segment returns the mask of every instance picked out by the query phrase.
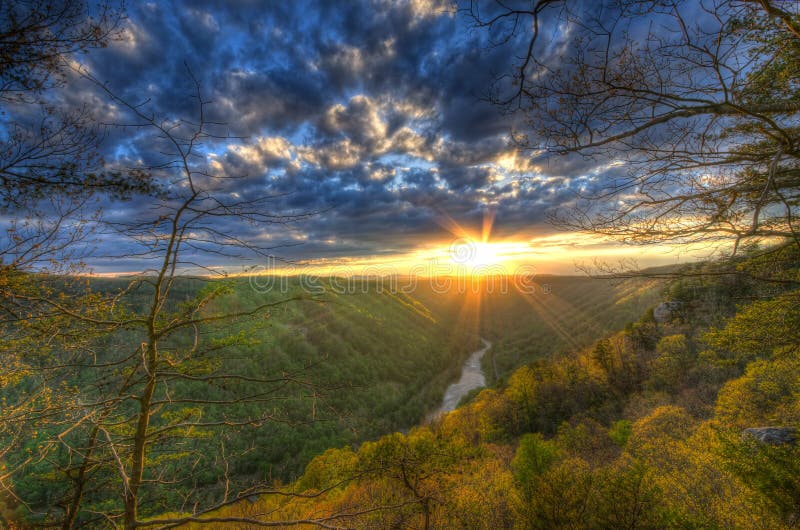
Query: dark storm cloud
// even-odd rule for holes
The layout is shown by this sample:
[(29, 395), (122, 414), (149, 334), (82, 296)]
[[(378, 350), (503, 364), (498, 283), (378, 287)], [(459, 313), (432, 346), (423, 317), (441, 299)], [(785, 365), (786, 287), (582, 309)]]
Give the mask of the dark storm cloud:
[[(496, 210), (496, 230), (511, 233), (542, 223), (547, 210), (569, 202), (575, 190), (591, 185), (606, 162), (567, 157), (534, 159), (533, 153), (515, 152), (508, 138), (513, 123), (482, 98), (497, 73), (507, 71), (515, 56), (510, 47), (490, 47), (489, 36), (472, 28), (470, 20), (439, 1), (275, 2), (190, 1), (133, 3), (123, 40), (84, 58), (90, 72), (130, 102), (146, 102), (147, 111), (166, 119), (196, 119), (196, 104), (187, 65), (210, 101), (207, 118), (225, 124), (218, 130), (236, 137), (206, 141), (207, 171), (231, 178), (218, 184), (216, 190), (225, 196), (251, 198), (267, 193), (279, 197), (270, 205), (277, 212), (320, 212), (306, 221), (286, 227), (226, 227), (248, 236), (305, 244), (286, 249), (286, 254), (298, 258), (365, 255), (407, 250), (431, 237), (443, 237), (446, 232), (436, 220), (445, 215), (476, 229), (488, 205)], [(164, 160), (151, 137), (135, 129), (110, 128), (106, 157), (119, 163), (156, 165)], [(61, 97), (72, 105), (88, 102), (107, 123), (124, 123), (131, 117), (84, 84), (70, 84)], [(135, 202), (111, 207), (119, 218), (147, 209)]]

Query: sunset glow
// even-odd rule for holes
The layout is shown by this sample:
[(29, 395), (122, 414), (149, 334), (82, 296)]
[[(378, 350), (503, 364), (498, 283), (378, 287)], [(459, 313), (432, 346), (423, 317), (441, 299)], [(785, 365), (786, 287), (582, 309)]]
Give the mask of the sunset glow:
[(4, 528), (461, 528), (786, 528), (800, 521), (800, 126), (800, 0), (362, 0), (332, 1), (19, 0), (0, 4), (0, 330), (0, 530)]

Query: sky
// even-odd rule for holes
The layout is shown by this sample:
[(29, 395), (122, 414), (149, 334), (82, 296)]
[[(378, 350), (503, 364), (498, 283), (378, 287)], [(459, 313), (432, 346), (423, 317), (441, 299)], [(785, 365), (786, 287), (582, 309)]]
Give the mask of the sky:
[[(595, 259), (635, 259), (643, 266), (675, 262), (686, 257), (664, 248), (626, 246), (582, 234), (561, 232), (546, 222), (548, 213), (569, 208), (576, 192), (594, 188), (620, 170), (615, 160), (550, 155), (514, 147), (510, 136), (520, 120), (486, 101), (485, 96), (493, 78), (510, 70), (519, 56), (519, 40), (499, 45), (447, 0), (318, 2), (202, 1), (187, 2), (130, 2), (121, 40), (74, 59), (126, 101), (143, 102), (147, 111), (168, 120), (197, 118), (191, 72), (208, 101), (207, 117), (226, 138), (207, 139), (201, 149), (208, 172), (231, 179), (220, 191), (233, 196), (274, 195), (269, 207), (276, 212), (309, 217), (284, 225), (219, 227), (275, 244), (279, 267), (357, 273), (367, 267), (403, 272), (420, 263), (461, 263), (469, 265), (533, 266), (542, 273), (576, 273), (576, 265)], [(158, 164), (163, 158), (148, 131), (111, 126), (103, 147), (107, 159), (120, 164)], [(125, 123), (126, 114), (92, 86), (71, 82), (63, 96), (74, 104), (90, 105), (108, 123)], [(140, 266), (134, 258), (103, 259), (102, 254), (121, 254), (119, 239), (99, 241), (100, 252), (89, 263), (96, 272), (128, 272)], [(148, 209), (148, 198), (103, 205), (110, 218), (129, 219)], [(205, 264), (235, 272), (240, 265), (212, 255)], [(269, 268), (274, 264), (258, 259), (247, 264)]]

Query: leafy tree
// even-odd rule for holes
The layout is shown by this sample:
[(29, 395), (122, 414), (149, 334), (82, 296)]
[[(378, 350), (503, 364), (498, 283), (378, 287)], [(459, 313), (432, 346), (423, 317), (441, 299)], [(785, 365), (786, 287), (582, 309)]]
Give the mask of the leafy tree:
[(622, 419), (624, 420), (619, 420), (614, 423), (609, 430), (609, 436), (615, 444), (621, 447), (624, 447), (630, 437), (632, 430), (632, 422), (629, 420)]
[(411, 431), (407, 436), (397, 433), (383, 437), (379, 441), (365, 443), (359, 450), (360, 468), (362, 472), (374, 474), (380, 479), (387, 481), (388, 493), (387, 497), (400, 509), (384, 515), (382, 526), (409, 525), (407, 511), (412, 510), (421, 516), (420, 527), (426, 529), (433, 528), (434, 512), (437, 506), (444, 504), (450, 494), (449, 490), (452, 486), (443, 478), (463, 459), (470, 456), (467, 448), (457, 440), (450, 442), (437, 436), (430, 429), (418, 428)]
[(514, 458), (511, 463), (515, 478), (518, 483), (523, 499), (528, 502), (537, 495), (537, 485), (541, 476), (561, 457), (560, 452), (555, 443), (544, 440), (541, 434), (526, 434), (521, 437)]
[(530, 498), (524, 499), (517, 505), (518, 518), (515, 527), (520, 529), (551, 528), (578, 528), (587, 527), (592, 509), (595, 481), (592, 471), (588, 463), (582, 459), (568, 458), (554, 465), (543, 473), (537, 481), (536, 494)]
[(670, 526), (670, 517), (660, 490), (653, 482), (653, 472), (640, 463), (627, 458), (624, 458), (610, 466), (599, 470), (597, 498), (592, 515), (590, 526), (600, 528), (665, 528)]
[(615, 366), (615, 355), (610, 342), (607, 338), (597, 342), (591, 352), (590, 358), (597, 365), (607, 374), (613, 373)]
[(662, 337), (656, 346), (656, 356), (651, 363), (650, 383), (657, 389), (678, 389), (686, 377), (687, 372), (693, 364), (694, 359), (685, 335), (680, 334)]
[(778, 354), (774, 359), (755, 361), (749, 364), (743, 376), (729, 381), (720, 390), (716, 406), (716, 415), (725, 425), (745, 428), (776, 424), (793, 426), (800, 423), (800, 406), (797, 399), (797, 392), (800, 385), (800, 360), (795, 353)]
[(632, 449), (632, 453), (639, 449), (646, 451), (655, 450), (649, 444), (663, 439), (670, 440), (683, 440), (691, 436), (694, 420), (682, 408), (674, 406), (662, 406), (654, 409), (648, 416), (637, 421), (633, 425), (633, 437), (630, 442), (637, 444)]
[(720, 358), (734, 362), (741, 366), (752, 360), (769, 357), (777, 349), (797, 350), (800, 344), (800, 310), (798, 310), (798, 291), (791, 291), (774, 299), (757, 301), (738, 312), (735, 316), (726, 321), (723, 327), (709, 330), (704, 336), (704, 340), (717, 354)]

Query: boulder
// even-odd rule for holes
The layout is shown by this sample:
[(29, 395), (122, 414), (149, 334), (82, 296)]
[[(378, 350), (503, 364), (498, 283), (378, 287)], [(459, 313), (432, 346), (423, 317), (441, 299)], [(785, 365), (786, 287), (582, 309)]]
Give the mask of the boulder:
[(743, 431), (743, 437), (748, 438), (752, 438), (762, 443), (773, 445), (795, 444), (797, 440), (797, 431), (795, 428), (785, 427), (770, 426), (766, 427), (748, 428)]
[(669, 322), (678, 316), (683, 307), (682, 301), (665, 301), (656, 306), (653, 311), (653, 316), (656, 322), (663, 324)]

